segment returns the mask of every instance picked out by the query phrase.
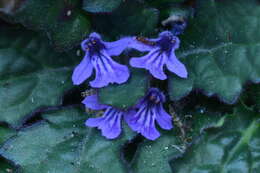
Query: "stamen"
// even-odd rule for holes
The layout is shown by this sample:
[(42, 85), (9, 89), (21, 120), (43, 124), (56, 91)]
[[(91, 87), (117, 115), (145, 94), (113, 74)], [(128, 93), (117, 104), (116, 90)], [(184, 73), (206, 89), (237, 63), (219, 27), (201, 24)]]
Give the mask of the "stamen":
[(151, 101), (154, 101), (155, 100), (155, 96), (153, 95), (151, 95), (150, 98)]
[(67, 16), (71, 16), (72, 12), (71, 10), (68, 10), (66, 14)]
[(152, 94), (151, 94), (149, 98), (151, 101), (157, 104), (160, 102), (160, 97), (158, 95)]
[(136, 39), (138, 41), (142, 43), (147, 45), (154, 46), (156, 43), (147, 39), (147, 38), (141, 36), (137, 36)]
[(80, 56), (81, 55), (81, 51), (79, 50), (77, 50), (76, 53), (77, 56)]
[(82, 98), (83, 97), (87, 97), (88, 96), (97, 94), (96, 90), (92, 89), (88, 89), (90, 90), (87, 90), (81, 93)]

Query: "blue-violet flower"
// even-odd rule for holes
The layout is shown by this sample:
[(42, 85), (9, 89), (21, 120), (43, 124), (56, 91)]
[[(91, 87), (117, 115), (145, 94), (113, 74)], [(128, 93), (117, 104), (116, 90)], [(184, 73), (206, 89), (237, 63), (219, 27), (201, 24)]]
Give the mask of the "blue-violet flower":
[(136, 112), (134, 112), (125, 116), (125, 119), (129, 126), (135, 131), (142, 134), (142, 135), (148, 139), (153, 140), (157, 139), (160, 135), (155, 126), (155, 119), (159, 126), (165, 130), (169, 130), (173, 128), (171, 116), (164, 110), (163, 106), (163, 102), (165, 102), (165, 97), (163, 93), (158, 90), (160, 89), (154, 88), (150, 88), (146, 96), (140, 100), (140, 102), (135, 107), (139, 110)]
[(150, 72), (154, 77), (164, 81), (167, 77), (164, 72), (164, 65), (172, 72), (179, 76), (183, 78), (187, 78), (187, 71), (184, 65), (177, 58), (175, 54), (175, 50), (179, 48), (180, 41), (178, 37), (173, 35), (170, 31), (165, 31), (160, 33), (158, 38), (154, 39), (149, 39), (137, 37), (136, 36), (130, 45), (129, 43), (129, 47), (132, 48), (136, 49), (143, 52), (149, 51), (150, 52), (146, 55), (142, 57), (131, 58), (130, 63), (131, 66), (138, 68), (144, 68), (150, 71)]
[(107, 105), (100, 104), (98, 101), (98, 97), (95, 93), (95, 95), (91, 95), (85, 98), (82, 103), (85, 104), (86, 107), (91, 109), (94, 110), (101, 110), (105, 109), (105, 111), (102, 117), (92, 118), (87, 119), (87, 120), (85, 123), (86, 126), (92, 127), (96, 127), (101, 130), (103, 136), (104, 136), (109, 139), (113, 139), (119, 136), (121, 132), (121, 121), (122, 117), (126, 112), (120, 110)]
[(91, 33), (89, 37), (81, 43), (81, 48), (85, 51), (85, 55), (83, 59), (79, 65), (75, 68), (72, 77), (73, 82), (76, 86), (80, 84), (90, 77), (94, 68), (96, 72), (96, 75), (94, 80), (89, 83), (93, 87), (100, 88), (105, 86), (111, 83), (116, 83), (120, 84), (126, 82), (128, 79), (130, 74), (127, 66), (119, 64), (112, 59), (111, 56), (116, 56), (120, 55), (123, 50), (127, 47), (130, 38), (123, 38), (117, 41), (113, 42), (106, 42), (102, 40), (100, 35), (96, 33)]

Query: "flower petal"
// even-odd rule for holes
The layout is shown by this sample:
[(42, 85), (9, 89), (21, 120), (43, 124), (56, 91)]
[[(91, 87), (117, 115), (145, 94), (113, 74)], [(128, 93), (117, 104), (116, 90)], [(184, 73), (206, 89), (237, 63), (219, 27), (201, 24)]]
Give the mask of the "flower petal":
[(98, 129), (100, 129), (102, 133), (102, 135), (109, 139), (113, 139), (119, 136), (121, 132), (121, 117), (122, 119), (123, 112), (118, 110), (111, 107), (108, 107), (102, 117), (94, 118), (89, 118), (85, 123), (86, 126), (93, 127), (98, 127)]
[(160, 135), (160, 134), (155, 127), (155, 114), (151, 113), (154, 112), (150, 109), (149, 113), (147, 113), (145, 123), (143, 127), (140, 132), (141, 132), (141, 134), (145, 137), (150, 140), (154, 140), (158, 138)]
[(93, 87), (100, 88), (105, 86), (109, 84), (110, 83), (116, 83), (121, 84), (127, 81), (130, 75), (129, 71), (127, 66), (119, 64), (112, 60), (112, 58), (107, 55), (106, 52), (102, 51), (101, 53), (100, 51), (100, 56), (95, 59), (93, 63), (93, 65), (96, 71), (96, 76), (95, 80), (91, 81), (90, 84)]
[(96, 110), (101, 110), (109, 107), (109, 106), (101, 104), (98, 102), (98, 95), (96, 94), (92, 95), (91, 95), (85, 98), (82, 102), (85, 106), (91, 109)]
[(156, 59), (160, 52), (160, 49), (158, 48), (156, 49), (154, 49), (151, 51), (146, 55), (142, 57), (134, 57), (130, 59), (130, 64), (132, 67), (143, 68), (147, 68), (147, 65), (150, 61), (150, 63)]
[(175, 43), (173, 47), (174, 50), (178, 49), (180, 45), (180, 40), (177, 36), (173, 36), (173, 38), (175, 41)]
[(126, 116), (125, 120), (132, 130), (142, 134), (145, 137), (150, 140), (154, 140), (160, 136), (160, 134), (155, 127), (155, 114), (153, 114), (151, 108), (144, 104), (142, 106), (137, 113), (133, 114), (126, 115)]
[(133, 131), (140, 131), (140, 130), (142, 127), (144, 123), (145, 115), (141, 113), (143, 112), (141, 111), (146, 111), (145, 108), (145, 106), (142, 106), (142, 108), (140, 108), (138, 112), (134, 111), (135, 112), (130, 112), (127, 114), (125, 114), (125, 120), (129, 126)]
[(169, 70), (174, 73), (180, 77), (185, 78), (187, 78), (188, 73), (184, 64), (180, 62), (177, 58), (175, 54), (174, 49), (173, 49), (170, 54), (166, 62), (166, 65)]
[(82, 50), (87, 51), (86, 46), (87, 42), (90, 40), (88, 38), (86, 39), (81, 42), (81, 46)]
[(154, 123), (152, 124), (148, 127), (143, 128), (141, 132), (141, 134), (145, 137), (150, 140), (154, 140), (158, 138), (159, 136), (160, 138), (160, 134), (156, 128), (155, 129)]
[(109, 84), (109, 80), (108, 76), (109, 76), (108, 74), (109, 72), (107, 68), (108, 65), (104, 64), (103, 59), (99, 57), (94, 57), (92, 63), (93, 61), (93, 65), (96, 73), (95, 74), (95, 78), (94, 80), (90, 82), (91, 87), (100, 88), (105, 86)]
[(91, 76), (93, 69), (93, 67), (91, 63), (91, 60), (88, 53), (87, 52), (85, 56), (79, 65), (75, 68), (73, 72), (72, 79), (74, 85), (78, 85), (85, 81), (85, 80)]
[(85, 125), (91, 127), (98, 127), (99, 125), (103, 120), (103, 118), (101, 117), (97, 117), (99, 118), (90, 118), (86, 120)]
[(149, 54), (145, 56), (138, 58), (140, 57), (134, 57), (130, 59), (130, 64), (132, 67), (141, 68), (146, 68), (146, 62), (148, 61), (149, 55)]
[(165, 80), (167, 77), (164, 72), (163, 69), (163, 67), (165, 63), (165, 58), (167, 58), (165, 54), (160, 52), (160, 49), (155, 49), (151, 51), (146, 55), (142, 57), (138, 58), (131, 58), (130, 63), (131, 66), (134, 67), (140, 68), (144, 68), (150, 71), (150, 72), (154, 77), (159, 79), (161, 80)]
[(101, 38), (100, 34), (96, 33), (97, 32), (92, 32), (89, 36), (90, 38), (93, 37), (98, 39), (101, 40)]
[(159, 104), (156, 108), (156, 119), (157, 123), (161, 126), (160, 127), (166, 130), (169, 130), (173, 128), (172, 121), (172, 119), (170, 115), (166, 112), (165, 111), (161, 103), (160, 106)]
[(156, 78), (162, 80), (168, 79), (167, 78), (167, 76), (165, 75), (163, 67), (164, 67), (165, 62), (165, 58), (166, 58), (164, 53), (160, 53), (162, 54), (159, 54), (157, 58), (154, 59), (154, 62), (153, 60), (150, 64), (149, 62), (150, 66), (147, 67), (152, 75)]
[(117, 56), (121, 54), (128, 46), (132, 39), (133, 38), (128, 37), (124, 37), (126, 38), (123, 38), (119, 40), (112, 42), (105, 42), (103, 41), (104, 46), (105, 44), (107, 54), (110, 56)]
[(102, 135), (109, 139), (113, 139), (119, 136), (121, 132), (121, 120), (123, 113), (122, 111), (119, 111), (115, 109), (111, 108), (109, 110), (108, 108), (104, 114), (105, 119), (102, 124), (99, 125), (99, 129), (101, 129), (102, 133)]

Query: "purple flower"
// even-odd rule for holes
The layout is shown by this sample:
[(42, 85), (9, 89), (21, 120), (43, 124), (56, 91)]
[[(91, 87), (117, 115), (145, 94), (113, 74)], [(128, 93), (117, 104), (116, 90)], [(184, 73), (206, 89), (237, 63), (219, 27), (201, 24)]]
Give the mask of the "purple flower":
[(96, 33), (91, 33), (88, 39), (84, 40), (81, 44), (82, 49), (86, 52), (84, 57), (80, 64), (75, 68), (72, 77), (73, 82), (76, 86), (80, 84), (90, 77), (94, 68), (96, 72), (96, 75), (94, 80), (89, 83), (93, 87), (100, 88), (105, 86), (111, 83), (116, 83), (120, 84), (126, 82), (128, 79), (130, 74), (127, 66), (119, 64), (113, 60), (110, 56), (116, 56), (120, 55), (123, 50), (127, 47), (130, 38), (123, 38), (117, 41), (113, 42), (106, 42), (102, 41), (101, 36)]
[(148, 139), (153, 140), (154, 140), (160, 136), (160, 134), (155, 127), (155, 119), (159, 126), (164, 129), (169, 130), (173, 128), (171, 116), (167, 113), (165, 111), (163, 107), (163, 102), (165, 102), (165, 97), (162, 92), (161, 92), (156, 88), (151, 88), (146, 96), (142, 99), (140, 101), (136, 106), (139, 110), (136, 112), (125, 116), (125, 119), (129, 126), (135, 131), (142, 134), (142, 135)]
[(144, 68), (150, 71), (150, 72), (154, 77), (164, 81), (167, 77), (164, 72), (164, 65), (172, 72), (183, 78), (187, 78), (187, 71), (184, 65), (179, 61), (175, 55), (175, 50), (179, 48), (180, 40), (170, 32), (169, 31), (165, 31), (159, 34), (159, 38), (155, 39), (148, 39), (137, 37), (135, 37), (135, 39), (130, 45), (129, 43), (129, 47), (136, 49), (143, 52), (148, 51), (150, 52), (146, 55), (142, 57), (138, 58), (131, 58), (130, 63), (131, 66), (139, 68)]
[(121, 122), (122, 116), (126, 113), (122, 111), (112, 107), (111, 106), (103, 105), (98, 102), (98, 98), (96, 94), (94, 95), (92, 95), (85, 98), (82, 103), (87, 107), (94, 110), (100, 110), (105, 109), (105, 111), (102, 117), (93, 118), (89, 118), (85, 123), (86, 126), (92, 127), (96, 127), (101, 130), (103, 136), (104, 136), (109, 139), (113, 139), (119, 136), (121, 132)]

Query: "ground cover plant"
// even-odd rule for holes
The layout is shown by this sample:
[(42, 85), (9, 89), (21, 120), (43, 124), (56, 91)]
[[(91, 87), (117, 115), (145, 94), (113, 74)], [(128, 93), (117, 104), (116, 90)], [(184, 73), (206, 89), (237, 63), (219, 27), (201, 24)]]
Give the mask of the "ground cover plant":
[(0, 173), (175, 173), (260, 173), (260, 20), (260, 0), (95, 0), (0, 0)]

